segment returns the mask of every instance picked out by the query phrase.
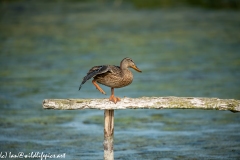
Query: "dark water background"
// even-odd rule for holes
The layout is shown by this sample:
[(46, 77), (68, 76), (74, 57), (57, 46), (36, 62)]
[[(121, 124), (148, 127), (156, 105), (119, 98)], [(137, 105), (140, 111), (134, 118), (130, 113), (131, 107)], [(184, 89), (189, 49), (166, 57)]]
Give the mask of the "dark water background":
[[(66, 153), (66, 159), (103, 159), (103, 111), (93, 110), (63, 111), (42, 109), (42, 100), (49, 98), (108, 98), (110, 94), (110, 88), (103, 87), (108, 96), (103, 95), (88, 81), (79, 93), (78, 86), (88, 70), (94, 65), (109, 64), (118, 65), (124, 57), (131, 57), (143, 73), (134, 72), (134, 81), (130, 86), (115, 90), (115, 94), (120, 97), (163, 96), (171, 96), (214, 97), (230, 99), (240, 99), (240, 10), (180, 7), (149, 9), (138, 9), (129, 4), (121, 3), (121, 1), (110, 2), (90, 3), (74, 1), (69, 2), (61, 1), (48, 3), (32, 1), (1, 1), (0, 12), (0, 131), (0, 152), (24, 153), (37, 152), (56, 154)], [(184, 110), (117, 110), (115, 114), (115, 129), (114, 148), (115, 159), (163, 159), (167, 160), (178, 159), (240, 159), (240, 114), (227, 111)]]

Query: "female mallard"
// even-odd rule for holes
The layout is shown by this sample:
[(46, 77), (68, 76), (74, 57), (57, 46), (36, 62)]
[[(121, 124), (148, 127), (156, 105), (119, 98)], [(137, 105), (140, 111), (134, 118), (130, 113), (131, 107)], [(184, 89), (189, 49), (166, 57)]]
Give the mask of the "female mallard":
[(132, 83), (133, 77), (132, 73), (128, 68), (130, 67), (134, 69), (139, 72), (142, 72), (135, 64), (132, 59), (128, 58), (125, 58), (121, 61), (120, 66), (108, 65), (95, 66), (90, 69), (85, 77), (84, 77), (82, 82), (79, 88), (80, 91), (81, 87), (85, 82), (93, 77), (92, 83), (102, 94), (106, 94), (105, 93), (101, 87), (97, 84), (97, 82), (106, 86), (111, 87), (111, 95), (109, 99), (109, 100), (114, 102), (115, 103), (116, 103), (121, 100), (120, 99), (119, 97), (115, 97), (114, 94), (114, 88), (120, 88), (128, 85)]

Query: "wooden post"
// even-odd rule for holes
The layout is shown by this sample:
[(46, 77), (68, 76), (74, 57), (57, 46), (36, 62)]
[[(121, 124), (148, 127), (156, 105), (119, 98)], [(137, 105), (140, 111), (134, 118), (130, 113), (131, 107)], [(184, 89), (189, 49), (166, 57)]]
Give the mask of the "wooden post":
[(104, 160), (114, 160), (113, 142), (114, 136), (114, 110), (104, 110), (104, 144), (103, 142), (104, 148)]

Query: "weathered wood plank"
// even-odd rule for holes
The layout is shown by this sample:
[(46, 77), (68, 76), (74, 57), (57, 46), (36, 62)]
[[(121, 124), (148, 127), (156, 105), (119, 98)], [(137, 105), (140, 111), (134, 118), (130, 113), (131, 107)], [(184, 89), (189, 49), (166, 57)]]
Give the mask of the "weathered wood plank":
[(198, 109), (221, 110), (229, 110), (233, 112), (240, 112), (240, 100), (228, 99), (211, 98), (191, 97), (151, 97), (131, 98), (126, 97), (121, 99), (121, 101), (115, 104), (107, 99), (45, 99), (43, 102), (43, 108), (46, 109), (72, 110), (79, 109), (96, 109), (105, 110), (126, 109)]

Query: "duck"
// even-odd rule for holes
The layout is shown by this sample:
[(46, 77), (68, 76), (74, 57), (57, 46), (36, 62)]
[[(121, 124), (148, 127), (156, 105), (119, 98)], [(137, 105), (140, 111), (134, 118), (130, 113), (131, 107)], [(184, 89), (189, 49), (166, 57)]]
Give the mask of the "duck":
[(120, 62), (120, 66), (110, 65), (103, 65), (95, 66), (90, 69), (87, 74), (83, 79), (79, 87), (79, 91), (80, 90), (83, 84), (90, 79), (93, 78), (92, 83), (96, 88), (97, 90), (103, 94), (106, 94), (104, 90), (98, 85), (98, 83), (106, 86), (111, 88), (111, 94), (109, 98), (109, 101), (116, 103), (122, 100), (118, 97), (115, 97), (114, 93), (114, 89), (117, 88), (121, 88), (127, 86), (131, 84), (133, 80), (133, 75), (129, 68), (131, 68), (137, 71), (138, 72), (142, 72), (136, 65), (132, 59), (127, 57)]

